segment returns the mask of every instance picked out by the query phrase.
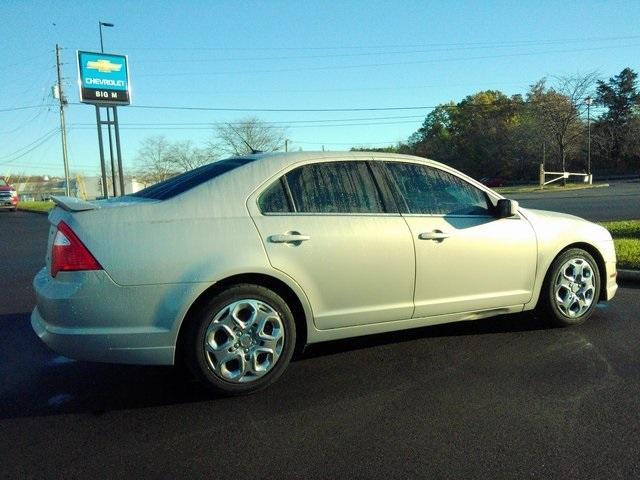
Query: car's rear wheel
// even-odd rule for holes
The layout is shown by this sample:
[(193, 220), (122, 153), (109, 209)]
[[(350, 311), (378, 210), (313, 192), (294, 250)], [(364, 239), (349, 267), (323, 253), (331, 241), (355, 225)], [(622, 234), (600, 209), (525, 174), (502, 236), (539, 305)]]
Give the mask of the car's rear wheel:
[(572, 248), (559, 255), (554, 261), (550, 267), (544, 282), (537, 308), (544, 313), (552, 323), (561, 326), (568, 326), (582, 324), (593, 314), (599, 298), (600, 286), (600, 275), (596, 261), (589, 253), (582, 249)]
[(295, 324), (289, 305), (275, 292), (259, 285), (244, 284), (231, 287), (210, 300), (194, 317), (188, 327), (184, 353), (188, 368), (214, 392), (229, 395), (248, 394), (266, 387), (276, 381), (285, 370), (294, 351), (296, 337)]

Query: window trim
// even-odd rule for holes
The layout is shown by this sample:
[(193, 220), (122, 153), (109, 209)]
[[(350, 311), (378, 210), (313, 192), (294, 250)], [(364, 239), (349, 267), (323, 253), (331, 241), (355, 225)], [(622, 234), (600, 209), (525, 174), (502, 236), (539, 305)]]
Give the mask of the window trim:
[[(403, 208), (401, 215), (408, 217), (430, 217), (441, 218), (445, 217), (452, 218), (496, 218), (495, 213), (495, 208), (487, 191), (475, 185), (454, 172), (438, 166), (419, 162), (411, 161), (387, 159), (381, 159), (382, 167), (385, 173), (385, 179), (389, 184), (390, 189), (392, 190), (395, 197), (401, 199), (401, 204)], [(391, 163), (405, 163), (419, 166), (425, 168), (430, 168), (444, 172), (455, 177), (461, 181), (473, 187), (482, 192), (487, 203), (488, 214), (477, 215), (469, 214), (443, 214), (411, 213), (407, 201), (388, 166)], [(510, 218), (521, 218), (518, 215)]]
[(280, 181), (283, 187), (285, 193), (286, 199), (290, 209), (290, 212), (279, 212), (282, 213), (297, 213), (297, 207), (293, 199), (289, 184), (285, 173), (280, 177)]

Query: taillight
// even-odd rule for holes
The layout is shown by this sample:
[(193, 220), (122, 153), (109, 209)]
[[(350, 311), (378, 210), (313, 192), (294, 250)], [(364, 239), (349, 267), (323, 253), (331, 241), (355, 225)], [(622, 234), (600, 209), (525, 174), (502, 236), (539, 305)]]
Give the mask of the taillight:
[(99, 270), (103, 269), (90, 252), (66, 223), (62, 221), (57, 226), (57, 230), (52, 247), (51, 264), (51, 274), (54, 278), (59, 271)]

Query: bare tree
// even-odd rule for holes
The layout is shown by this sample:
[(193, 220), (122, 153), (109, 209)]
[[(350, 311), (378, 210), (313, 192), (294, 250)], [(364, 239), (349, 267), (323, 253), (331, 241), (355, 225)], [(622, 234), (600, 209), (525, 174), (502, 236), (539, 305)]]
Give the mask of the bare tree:
[(211, 148), (198, 148), (189, 140), (186, 141), (176, 142), (170, 145), (167, 153), (169, 163), (177, 170), (183, 172), (191, 170), (216, 160), (217, 156)]
[(559, 77), (555, 77), (553, 87), (546, 87), (546, 79), (542, 79), (532, 86), (527, 99), (531, 104), (534, 113), (538, 118), (545, 135), (550, 137), (556, 149), (562, 169), (566, 172), (566, 162), (567, 154), (579, 147), (579, 140), (584, 133), (584, 126), (581, 117), (586, 107), (584, 100), (592, 92), (597, 79), (597, 74), (594, 72), (583, 75), (578, 75)]
[(163, 136), (152, 136), (144, 139), (138, 152), (137, 158), (141, 165), (137, 173), (140, 181), (147, 185), (156, 183), (167, 179), (179, 173), (185, 172), (216, 160), (216, 153), (211, 148), (198, 148), (190, 140), (171, 143)]
[(233, 155), (241, 155), (253, 153), (257, 151), (276, 151), (283, 148), (286, 136), (286, 131), (279, 127), (270, 126), (256, 117), (249, 117), (235, 122), (227, 123), (221, 126), (216, 129), (216, 140), (210, 145)]
[(166, 138), (165, 136), (153, 136), (143, 139), (138, 152), (137, 158), (141, 165), (137, 174), (141, 182), (145, 184), (151, 184), (166, 180), (177, 173), (174, 166), (169, 157), (170, 145)]

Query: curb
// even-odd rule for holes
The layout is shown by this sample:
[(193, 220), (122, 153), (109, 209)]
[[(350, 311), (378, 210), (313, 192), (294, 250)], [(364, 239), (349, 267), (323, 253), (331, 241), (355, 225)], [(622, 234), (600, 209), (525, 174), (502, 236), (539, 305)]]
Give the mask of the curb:
[(636, 270), (618, 269), (617, 272), (617, 280), (621, 282), (630, 283), (640, 283), (640, 270)]
[(44, 215), (48, 215), (49, 213), (49, 211), (41, 211), (25, 209), (18, 208), (17, 211), (31, 213)]

